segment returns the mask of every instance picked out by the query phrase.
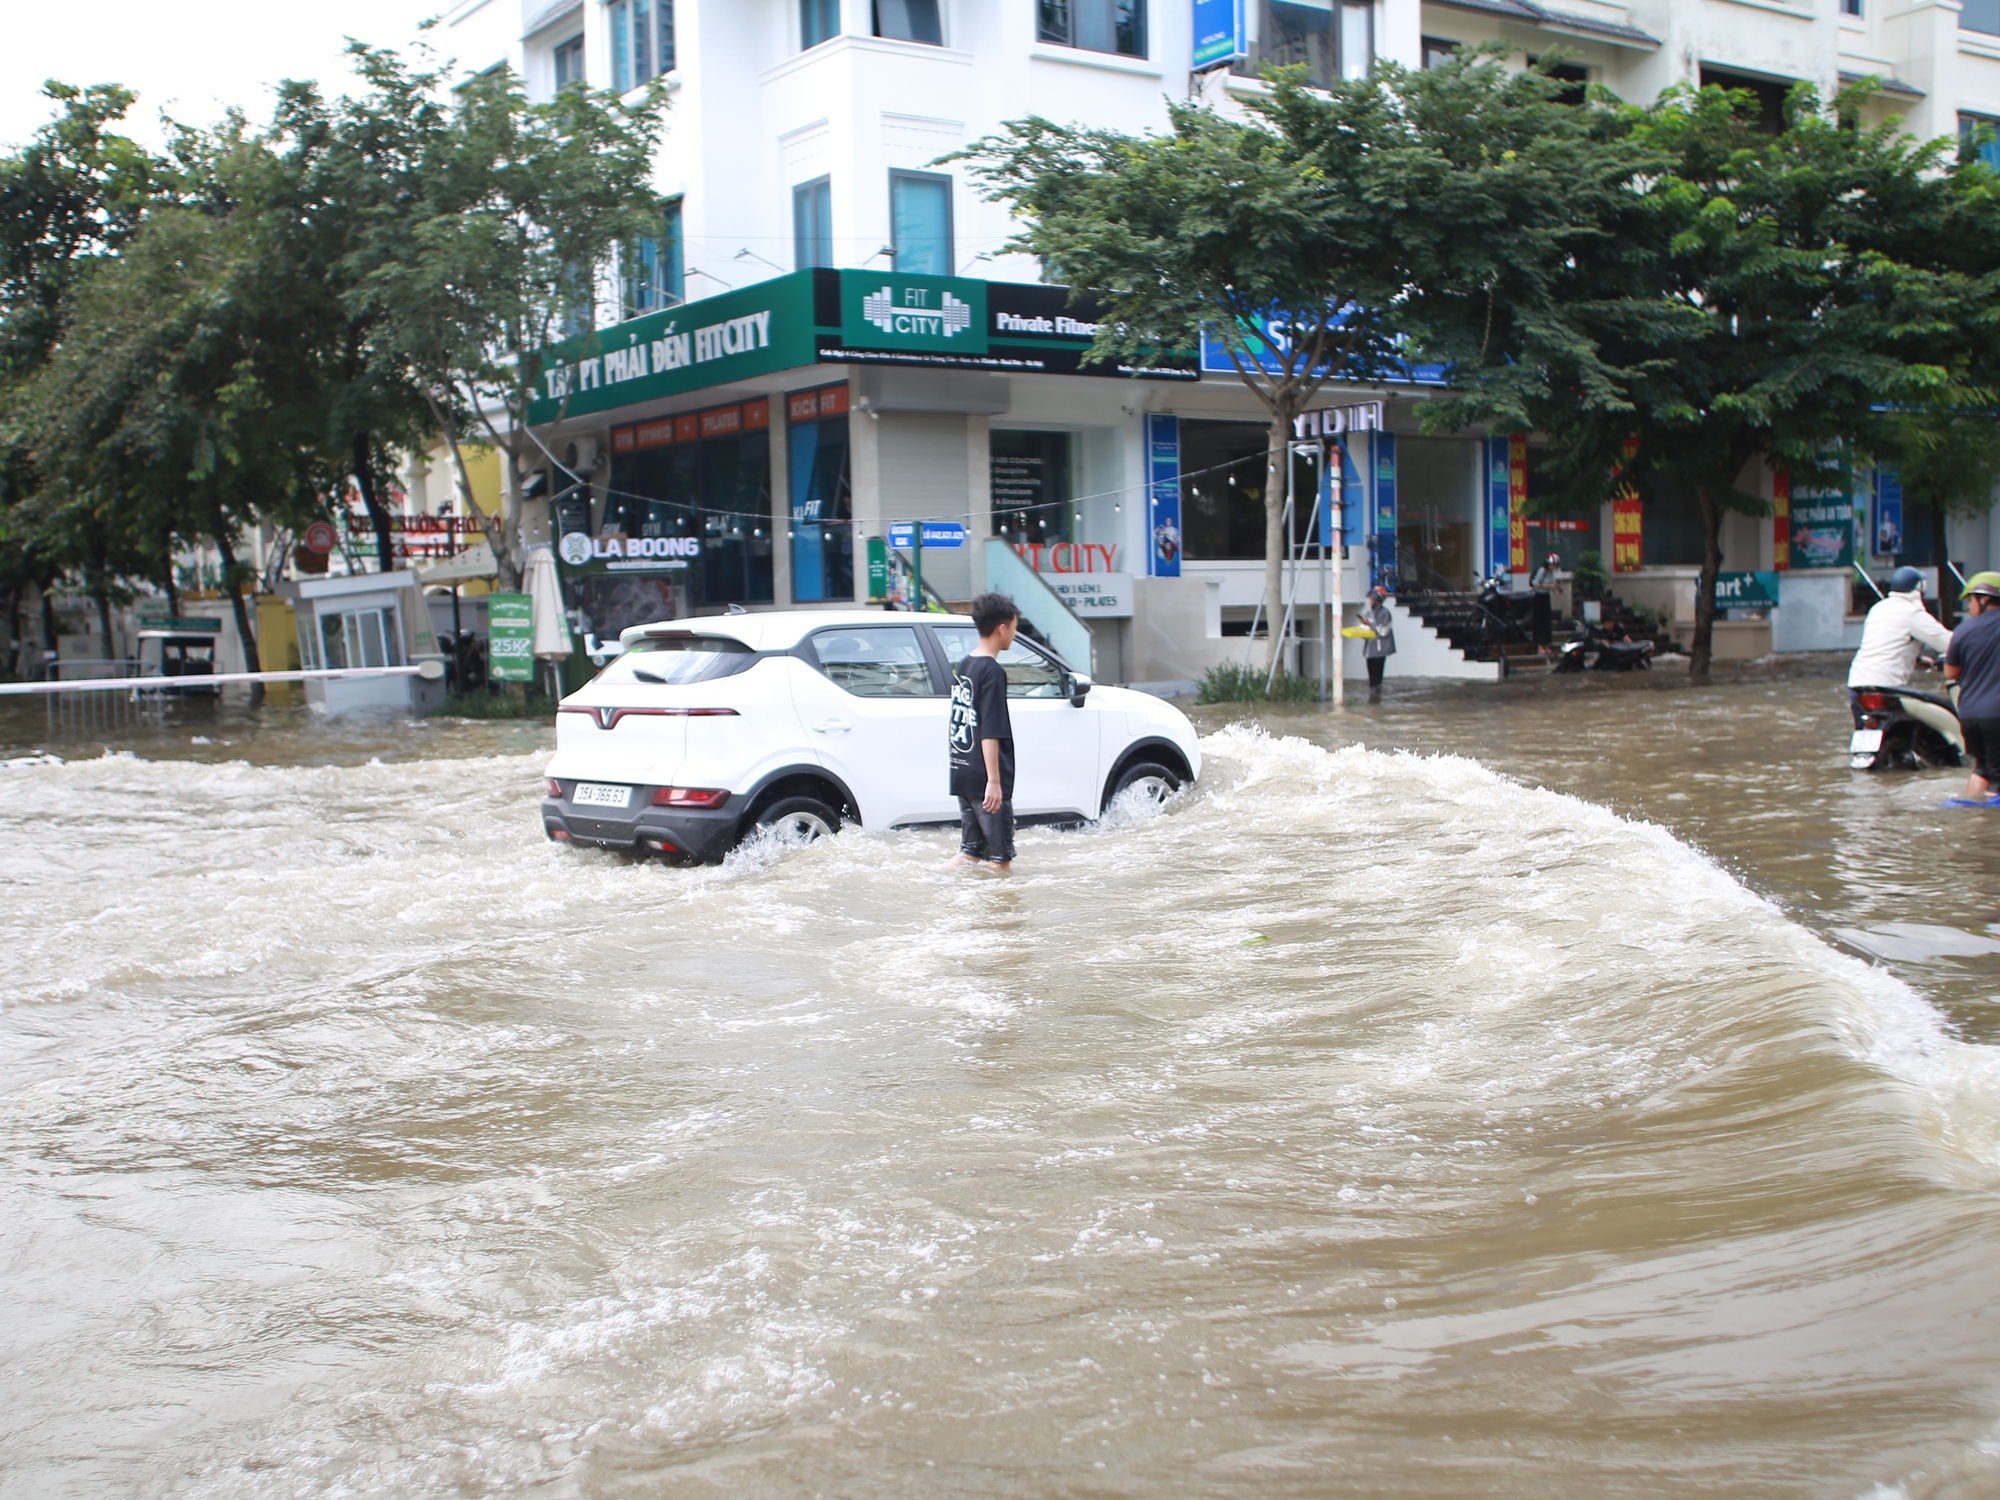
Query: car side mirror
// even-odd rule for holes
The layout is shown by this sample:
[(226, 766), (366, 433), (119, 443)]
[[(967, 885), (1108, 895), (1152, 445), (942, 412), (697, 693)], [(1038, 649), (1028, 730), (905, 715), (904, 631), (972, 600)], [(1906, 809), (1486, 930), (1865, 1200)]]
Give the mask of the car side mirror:
[(1067, 697), (1073, 706), (1080, 708), (1084, 706), (1086, 697), (1094, 684), (1089, 676), (1081, 673), (1065, 672), (1062, 683), (1063, 695)]

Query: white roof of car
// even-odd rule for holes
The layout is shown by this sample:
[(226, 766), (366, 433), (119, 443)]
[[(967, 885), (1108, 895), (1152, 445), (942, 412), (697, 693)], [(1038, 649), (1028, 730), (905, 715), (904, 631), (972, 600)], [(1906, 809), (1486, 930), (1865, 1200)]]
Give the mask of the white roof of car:
[[(771, 611), (689, 617), (629, 627), (620, 634), (620, 641), (628, 646), (634, 641), (653, 634), (721, 635), (734, 639), (760, 651), (789, 649), (813, 631), (829, 627), (906, 624), (915, 623), (913, 615), (900, 612), (855, 609)], [(936, 624), (970, 625), (968, 616), (930, 614), (922, 617)]]

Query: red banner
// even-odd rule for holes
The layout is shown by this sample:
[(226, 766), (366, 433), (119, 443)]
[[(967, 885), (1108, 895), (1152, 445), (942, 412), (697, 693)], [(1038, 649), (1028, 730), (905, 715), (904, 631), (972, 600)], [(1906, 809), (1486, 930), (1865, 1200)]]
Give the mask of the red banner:
[(1525, 508), (1528, 486), (1527, 437), (1523, 434), (1514, 434), (1508, 438), (1508, 454), (1510, 567), (1512, 572), (1525, 573), (1529, 571)]

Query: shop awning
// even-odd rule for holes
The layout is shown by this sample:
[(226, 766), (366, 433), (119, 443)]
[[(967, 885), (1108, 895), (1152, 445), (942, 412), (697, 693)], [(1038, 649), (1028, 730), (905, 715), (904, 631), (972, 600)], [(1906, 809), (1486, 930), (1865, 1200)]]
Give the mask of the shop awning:
[(490, 544), (484, 537), (475, 539), (465, 551), (452, 558), (413, 570), (420, 585), (426, 586), (496, 578), (498, 569)]

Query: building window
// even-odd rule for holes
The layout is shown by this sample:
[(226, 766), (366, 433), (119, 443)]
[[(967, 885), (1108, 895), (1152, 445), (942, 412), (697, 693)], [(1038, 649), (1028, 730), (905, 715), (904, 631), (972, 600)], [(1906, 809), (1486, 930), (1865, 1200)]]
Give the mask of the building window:
[[(1546, 73), (1552, 79), (1566, 85), (1561, 91), (1554, 95), (1555, 102), (1576, 106), (1584, 104), (1588, 98), (1587, 90), (1589, 75), (1587, 67), (1579, 64), (1563, 62), (1546, 66)], [(1532, 66), (1541, 63), (1541, 58), (1530, 56), (1528, 60)]]
[(834, 264), (832, 243), (830, 178), (823, 177), (793, 188), (795, 268), (830, 267)]
[(874, 32), (875, 36), (936, 45), (943, 45), (939, 0), (873, 0), (874, 16)]
[(792, 534), (793, 596), (798, 603), (854, 598), (853, 552), (847, 386), (833, 385), (818, 390), (793, 393), (787, 397)]
[(891, 172), (892, 243), (895, 272), (947, 276), (952, 274), (951, 178), (929, 173)]
[(1038, 0), (1038, 38), (1042, 41), (1089, 50), (1144, 58), (1147, 54), (1145, 0)]
[[(1738, 113), (1754, 114), (1761, 129), (1770, 134), (1781, 134), (1784, 128), (1784, 105), (1790, 87), (1788, 83), (1702, 67), (1699, 73), (1700, 87), (1718, 87), (1733, 92), (1750, 94), (1755, 103), (1738, 102)], [(1992, 0), (1999, 6), (2000, 0)]]
[(1959, 28), (1991, 35), (2000, 35), (2000, 0), (1962, 0)]
[(1457, 55), (1460, 44), (1451, 40), (1429, 37), (1423, 37), (1421, 41), (1423, 68), (1427, 70), (1442, 66)]
[(675, 69), (676, 57), (673, 0), (616, 0), (608, 7), (609, 17), (613, 90), (621, 94)]
[(1962, 160), (1978, 159), (2000, 172), (2000, 119), (1972, 114), (1959, 115), (1959, 129)]
[(1840, 0), (1840, 13), (1844, 15), (1858, 18), (1863, 15), (1862, 0)]
[(1248, 58), (1234, 66), (1232, 71), (1256, 77), (1265, 67), (1304, 67), (1306, 84), (1330, 88), (1335, 79), (1362, 79), (1370, 75), (1373, 60), (1372, 5), (1332, 0), (1256, 0), (1257, 35)]
[(990, 491), (994, 534), (1018, 546), (1040, 546), (1072, 541), (1073, 502), (1071, 480), (1071, 434), (1063, 431), (994, 430), (990, 435)]
[(557, 93), (570, 85), (582, 85), (584, 81), (584, 37), (579, 35), (553, 48), (554, 88)]
[(801, 48), (808, 49), (832, 38), (840, 33), (840, 0), (800, 0)]
[(665, 210), (660, 237), (640, 237), (628, 254), (624, 284), (625, 317), (631, 317), (677, 305), (684, 300), (684, 258), (680, 203), (676, 201)]

